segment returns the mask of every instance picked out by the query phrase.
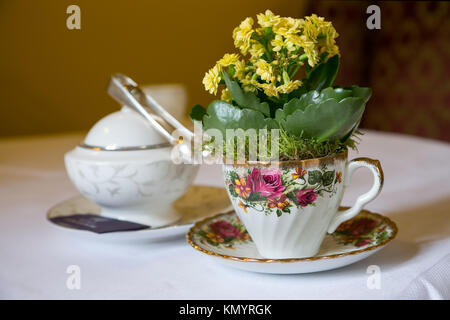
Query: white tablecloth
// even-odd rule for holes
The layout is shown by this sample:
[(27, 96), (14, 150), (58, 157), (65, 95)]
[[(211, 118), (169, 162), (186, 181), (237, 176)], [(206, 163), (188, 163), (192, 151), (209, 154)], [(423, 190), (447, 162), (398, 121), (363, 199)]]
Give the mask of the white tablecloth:
[[(367, 206), (369, 210), (387, 215), (397, 223), (399, 230), (397, 238), (385, 248), (367, 259), (343, 268), (319, 273), (292, 275), (273, 275), (245, 272), (219, 265), (192, 249), (182, 236), (169, 241), (111, 242), (102, 240), (94, 241), (82, 232), (69, 232), (48, 222), (45, 217), (47, 209), (60, 201), (78, 195), (64, 171), (63, 154), (75, 146), (83, 137), (79, 134), (56, 136), (7, 139), (0, 139), (0, 298), (79, 299), (135, 299), (337, 299), (450, 298), (450, 145), (440, 142), (393, 134), (367, 132), (363, 137), (357, 156), (366, 156), (381, 160), (385, 173), (385, 186), (379, 197)], [(361, 170), (356, 173), (343, 201), (343, 205), (351, 205), (356, 196), (370, 187), (371, 178), (368, 172)], [(220, 168), (216, 166), (203, 166), (195, 183), (222, 186)], [(66, 271), (69, 265), (78, 265), (81, 271), (81, 289), (71, 291), (66, 284), (69, 275)], [(367, 267), (376, 264), (381, 269), (380, 289), (369, 289)]]

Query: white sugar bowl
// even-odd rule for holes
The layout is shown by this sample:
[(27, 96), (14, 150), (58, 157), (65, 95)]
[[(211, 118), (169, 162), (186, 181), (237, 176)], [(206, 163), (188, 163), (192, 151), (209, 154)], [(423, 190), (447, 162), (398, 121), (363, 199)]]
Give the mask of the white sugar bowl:
[(174, 201), (183, 195), (195, 177), (199, 166), (188, 164), (175, 164), (171, 159), (172, 146), (140, 115), (128, 107), (123, 107), (120, 111), (112, 113), (98, 121), (91, 129), (83, 142), (73, 150), (65, 154), (65, 163), (67, 172), (74, 185), (85, 197), (102, 207), (101, 215), (112, 218), (140, 223), (153, 227), (158, 227), (173, 223), (181, 218), (171, 205)]

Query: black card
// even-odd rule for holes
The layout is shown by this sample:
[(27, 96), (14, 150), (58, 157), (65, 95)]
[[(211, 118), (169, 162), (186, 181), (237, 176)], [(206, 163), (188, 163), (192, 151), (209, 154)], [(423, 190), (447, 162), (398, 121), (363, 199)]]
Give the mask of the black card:
[(124, 231), (132, 231), (146, 229), (151, 228), (149, 226), (127, 221), (119, 220), (102, 216), (91, 214), (74, 214), (74, 215), (49, 218), (54, 223), (66, 227), (90, 231), (100, 234), (104, 233)]

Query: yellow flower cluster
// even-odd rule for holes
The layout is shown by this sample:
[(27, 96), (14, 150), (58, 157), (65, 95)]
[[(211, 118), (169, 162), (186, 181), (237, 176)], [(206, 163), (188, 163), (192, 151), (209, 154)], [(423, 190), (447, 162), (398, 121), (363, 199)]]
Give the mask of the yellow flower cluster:
[(263, 28), (277, 26), (280, 21), (280, 16), (274, 15), (270, 10), (266, 10), (265, 14), (261, 13), (257, 15), (258, 24)]
[(263, 59), (260, 59), (254, 64), (256, 68), (256, 74), (260, 76), (261, 80), (268, 82), (274, 82), (274, 75), (272, 66), (267, 61)]
[[(218, 86), (221, 79), (221, 73), (224, 67), (234, 67), (235, 72), (234, 76), (239, 79), (243, 77), (245, 68), (245, 62), (241, 58), (239, 54), (230, 54), (226, 53), (219, 61), (218, 60), (215, 66), (206, 73), (203, 79), (203, 83), (206, 90), (211, 94), (217, 95)], [(221, 96), (224, 96), (223, 92)]]
[(250, 17), (248, 18), (247, 18), (243, 21), (241, 23), (238, 27), (234, 29), (233, 34), (234, 43), (236, 47), (240, 49), (243, 54), (246, 54), (248, 49), (249, 49), (251, 37), (254, 31), (253, 28), (254, 20)]
[(325, 21), (323, 17), (319, 17), (314, 14), (306, 18), (303, 27), (304, 39), (304, 43), (302, 46), (308, 57), (308, 61), (311, 67), (318, 63), (319, 56), (325, 53), (327, 54), (326, 59), (340, 53), (339, 49), (335, 43), (335, 39), (339, 36), (338, 35), (331, 22)]
[(220, 71), (221, 71), (218, 65), (216, 65), (206, 73), (203, 79), (203, 83), (205, 87), (205, 89), (211, 94), (217, 95), (217, 90), (220, 80)]
[[(241, 22), (233, 31), (234, 46), (239, 49), (241, 54), (225, 54), (205, 75), (203, 82), (206, 90), (213, 94), (217, 94), (218, 87), (222, 77), (222, 70), (227, 71), (230, 76), (239, 82), (244, 91), (263, 91), (268, 97), (277, 97), (281, 94), (287, 94), (301, 86), (301, 81), (292, 79), (306, 60), (311, 68), (340, 52), (334, 40), (339, 36), (331, 23), (314, 14), (303, 19), (296, 19), (288, 17), (281, 17), (268, 10), (257, 15), (257, 22), (260, 27), (254, 27), (254, 20), (250, 17)], [(222, 99), (230, 102), (232, 98), (229, 91), (225, 89), (222, 92)], [(248, 60), (242, 59), (248, 55)]]

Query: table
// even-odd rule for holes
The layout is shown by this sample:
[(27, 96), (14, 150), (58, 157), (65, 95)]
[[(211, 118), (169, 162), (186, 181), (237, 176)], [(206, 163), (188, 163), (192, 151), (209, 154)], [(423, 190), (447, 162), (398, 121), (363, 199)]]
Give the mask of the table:
[[(366, 156), (380, 160), (385, 171), (385, 186), (379, 197), (367, 206), (369, 210), (387, 215), (398, 224), (399, 230), (397, 238), (385, 248), (367, 259), (340, 269), (318, 273), (294, 275), (273, 275), (252, 273), (233, 269), (214, 263), (191, 248), (182, 237), (164, 241), (119, 242), (95, 241), (81, 233), (73, 233), (49, 223), (45, 218), (47, 210), (56, 203), (78, 194), (66, 175), (62, 155), (82, 140), (83, 135), (79, 133), (53, 136), (0, 139), (0, 298), (7, 299), (268, 299), (398, 299), (423, 298), (450, 299), (450, 144), (397, 134), (365, 131), (358, 153), (351, 152), (350, 157)], [(361, 170), (356, 173), (343, 201), (343, 205), (351, 205), (358, 194), (368, 190), (371, 183), (371, 173)], [(222, 186), (220, 167), (216, 166), (202, 166), (195, 181), (196, 184)], [(70, 265), (79, 266), (81, 273), (81, 289), (72, 291), (66, 284), (70, 275), (66, 271)], [(372, 264), (380, 267), (380, 289), (369, 289), (367, 282), (371, 274), (367, 270)]]

